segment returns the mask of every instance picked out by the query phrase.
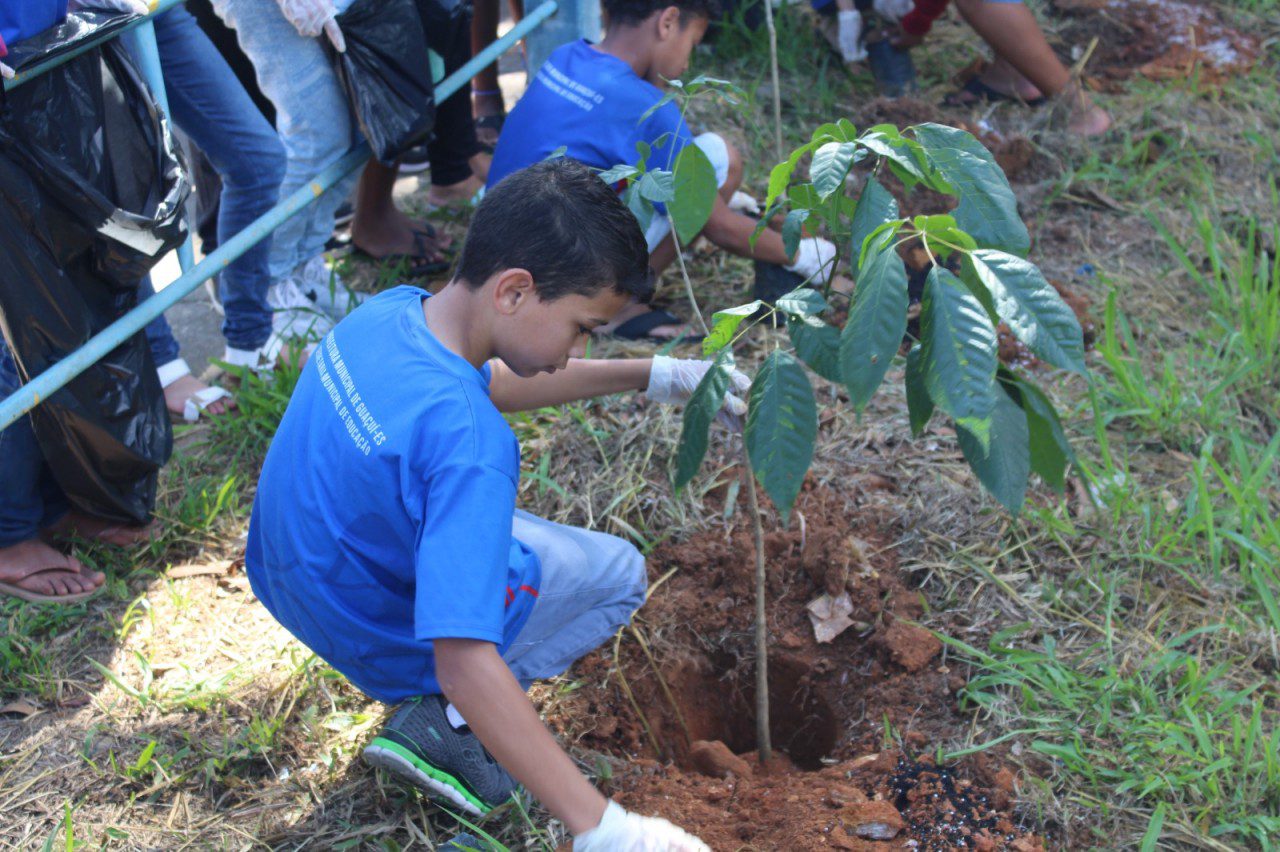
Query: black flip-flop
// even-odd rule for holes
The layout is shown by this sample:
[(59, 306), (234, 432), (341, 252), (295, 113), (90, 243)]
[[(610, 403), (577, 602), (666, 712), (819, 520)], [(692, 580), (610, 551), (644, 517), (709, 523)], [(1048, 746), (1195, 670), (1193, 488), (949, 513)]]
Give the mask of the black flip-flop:
[[(487, 115), (474, 119), (474, 125), (477, 130), (486, 129), (494, 130), (496, 134), (500, 136), (505, 122), (506, 112), (495, 114)], [(479, 140), (477, 135), (477, 144), (484, 153), (493, 154), (495, 149), (494, 145)]]
[[(951, 108), (969, 107), (981, 102), (1009, 102), (1023, 104), (1029, 107), (1037, 107), (1043, 105), (1048, 99), (1043, 95), (1029, 100), (1025, 100), (1017, 96), (998, 91), (975, 76), (969, 79), (960, 90), (949, 95), (943, 100), (942, 105)], [(966, 93), (972, 95), (973, 99), (966, 99), (962, 96)]]
[(655, 336), (650, 334), (653, 329), (666, 325), (683, 325), (685, 321), (667, 311), (659, 309), (651, 309), (624, 322), (611, 332), (611, 336), (622, 339), (634, 341), (641, 341), (645, 340), (660, 343), (683, 342), (694, 343), (701, 342), (703, 335), (693, 335), (689, 334), (672, 337)]
[[(448, 260), (428, 260), (427, 238), (434, 235), (434, 229), (429, 233), (415, 229), (413, 235), (415, 252), (411, 253), (395, 253), (376, 258), (352, 242), (351, 255), (377, 263), (408, 263), (408, 268), (404, 273), (410, 277), (423, 277), (446, 271), (451, 267)], [(440, 253), (444, 253), (445, 249), (437, 249)]]

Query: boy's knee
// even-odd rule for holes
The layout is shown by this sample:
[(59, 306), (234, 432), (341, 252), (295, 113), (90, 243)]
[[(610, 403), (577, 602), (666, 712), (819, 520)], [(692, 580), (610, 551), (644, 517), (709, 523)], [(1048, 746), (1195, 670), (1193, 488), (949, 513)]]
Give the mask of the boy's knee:
[(643, 604), (648, 585), (646, 563), (644, 556), (631, 544), (620, 541), (620, 551), (615, 559), (616, 583), (619, 596), (633, 612)]
[(726, 141), (726, 146), (728, 153), (728, 171), (726, 183), (722, 187), (725, 194), (730, 195), (741, 186), (744, 170), (742, 155), (738, 149)]

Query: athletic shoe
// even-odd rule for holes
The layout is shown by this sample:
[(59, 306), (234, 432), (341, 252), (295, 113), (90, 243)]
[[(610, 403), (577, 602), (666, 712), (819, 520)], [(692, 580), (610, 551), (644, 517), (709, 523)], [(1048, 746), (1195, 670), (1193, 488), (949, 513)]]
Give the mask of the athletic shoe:
[(403, 176), (419, 173), (429, 168), (430, 162), (426, 144), (421, 144), (411, 148), (399, 159), (399, 174)]
[(468, 727), (454, 728), (446, 717), (447, 699), (439, 695), (415, 698), (401, 706), (362, 753), (365, 761), (376, 767), (381, 768), (420, 788), (428, 795), (474, 816), (483, 815), (508, 799), (516, 789), (517, 783), (492, 757)]
[(271, 351), (279, 351), (280, 346), (298, 340), (313, 342), (320, 340), (333, 328), (333, 321), (314, 301), (305, 295), (296, 276), (291, 275), (273, 284), (268, 291), (268, 303), (272, 310), (273, 335), (267, 347)]
[(339, 274), (327, 265), (323, 255), (317, 255), (295, 269), (294, 276), (303, 295), (335, 321), (339, 321), (361, 304), (368, 298), (368, 294), (358, 293), (348, 288)]

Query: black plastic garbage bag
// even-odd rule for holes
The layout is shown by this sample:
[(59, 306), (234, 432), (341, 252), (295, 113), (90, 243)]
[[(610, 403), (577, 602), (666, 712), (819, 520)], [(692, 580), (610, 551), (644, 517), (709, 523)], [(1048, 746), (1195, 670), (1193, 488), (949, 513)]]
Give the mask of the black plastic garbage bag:
[(455, 53), (457, 46), (461, 40), (467, 44), (467, 59), (469, 57), (472, 5), (470, 0), (415, 0), (430, 49), (443, 57), (448, 57)]
[[(139, 282), (152, 265), (186, 238), (180, 210), (188, 193), (187, 179), (168, 128), (124, 49), (112, 41), (10, 91), (0, 111), (0, 326), (25, 382), (69, 356), (93, 336), (137, 304)], [(154, 504), (158, 470), (170, 456), (173, 433), (145, 335), (140, 331), (32, 410), (32, 422), (43, 453), (61, 487), (78, 508), (108, 519), (139, 523), (146, 521)], [(52, 50), (67, 49), (56, 37), (58, 28), (31, 41), (47, 38)]]
[(358, 0), (336, 19), (342, 31), (346, 45), (345, 53), (333, 52), (340, 79), (360, 128), (378, 160), (390, 166), (405, 151), (429, 138), (435, 122), (434, 89), (431, 78), (426, 38), (414, 0)]
[(39, 64), (76, 49), (87, 40), (119, 30), (140, 16), (111, 11), (80, 10), (71, 14), (60, 24), (23, 41), (7, 45), (9, 52), (4, 61), (20, 75)]

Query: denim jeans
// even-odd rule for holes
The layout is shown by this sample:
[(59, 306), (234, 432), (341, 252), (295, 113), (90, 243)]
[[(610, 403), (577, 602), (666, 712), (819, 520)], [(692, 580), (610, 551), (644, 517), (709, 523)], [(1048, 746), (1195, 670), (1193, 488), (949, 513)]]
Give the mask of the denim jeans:
[[(240, 46), (255, 67), (259, 86), (277, 110), (276, 128), (287, 155), (287, 164), (277, 198), (286, 198), (343, 155), (359, 137), (349, 107), (330, 60), (319, 39), (302, 37), (284, 17), (275, 0), (213, 0), (213, 9), (236, 33)], [(354, 173), (321, 195), (316, 201), (281, 225), (275, 232), (269, 262), (272, 279), (283, 279), (299, 265), (321, 254), (332, 232), (335, 210), (350, 193), (357, 177)], [(353, 0), (335, 0), (336, 12), (343, 12)]]
[[(155, 32), (172, 120), (203, 152), (220, 177), (222, 186), (217, 228), (219, 245), (227, 241), (276, 204), (285, 170), (285, 149), (274, 129), (267, 122), (219, 52), (184, 7), (179, 6), (155, 19)], [(219, 292), (225, 315), (223, 332), (229, 347), (252, 351), (266, 344), (272, 330), (272, 314), (266, 296), (273, 277), (268, 266), (273, 239), (268, 236), (219, 272)], [(155, 356), (158, 366), (173, 360)]]
[[(69, 508), (69, 502), (54, 480), (38, 444), (28, 416), (24, 415), (0, 433), (0, 547), (7, 547), (35, 537), (39, 530), (60, 518)], [(9, 396), (21, 386), (16, 364), (7, 344), (0, 338), (0, 399)]]
[(644, 557), (630, 543), (608, 534), (555, 523), (517, 509), (513, 523), (513, 536), (537, 553), (541, 566), (541, 584), (534, 608), (503, 656), (516, 678), (526, 689), (535, 680), (555, 676), (566, 670), (572, 663), (610, 638), (644, 602), (647, 585)]

